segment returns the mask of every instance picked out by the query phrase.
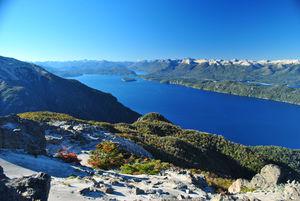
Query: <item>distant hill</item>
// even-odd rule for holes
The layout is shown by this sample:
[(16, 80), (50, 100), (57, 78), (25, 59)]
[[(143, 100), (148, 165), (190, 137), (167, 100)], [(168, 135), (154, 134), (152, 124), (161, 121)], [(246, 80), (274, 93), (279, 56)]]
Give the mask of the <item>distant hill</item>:
[(0, 115), (7, 115), (13, 113), (17, 113), (29, 111), (46, 111), (61, 112), (70, 114), (76, 117), (91, 120), (97, 120), (111, 122), (132, 122), (137, 119), (140, 115), (119, 103), (117, 99), (110, 94), (106, 93), (90, 88), (83, 84), (75, 80), (64, 79), (50, 73), (37, 65), (16, 60), (12, 58), (0, 57)]
[(64, 62), (56, 61), (40, 62), (36, 62), (34, 63), (43, 67), (50, 72), (63, 77), (70, 77), (79, 76), (85, 74), (109, 74), (126, 76), (131, 75), (135, 75), (135, 72), (127, 68), (131, 63), (132, 62), (113, 62), (102, 60), (103, 61), (89, 60), (80, 60), (76, 61), (62, 61)]

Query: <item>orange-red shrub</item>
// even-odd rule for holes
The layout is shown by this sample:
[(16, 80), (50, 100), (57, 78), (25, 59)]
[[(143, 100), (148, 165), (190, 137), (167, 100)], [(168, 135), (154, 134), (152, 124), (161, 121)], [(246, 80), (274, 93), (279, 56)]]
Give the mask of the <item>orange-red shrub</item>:
[(79, 159), (78, 158), (77, 154), (73, 152), (68, 152), (67, 150), (63, 149), (61, 150), (57, 153), (56, 157), (59, 158), (68, 163), (80, 163), (81, 160)]

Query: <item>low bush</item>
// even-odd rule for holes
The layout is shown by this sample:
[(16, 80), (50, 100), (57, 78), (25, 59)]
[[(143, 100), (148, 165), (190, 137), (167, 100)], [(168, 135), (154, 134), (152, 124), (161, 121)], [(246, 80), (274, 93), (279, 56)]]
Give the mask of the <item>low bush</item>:
[(164, 170), (168, 169), (170, 166), (170, 164), (159, 161), (161, 160), (143, 159), (136, 159), (134, 163), (126, 164), (125, 163), (122, 167), (121, 165), (121, 173), (126, 174), (136, 175), (141, 174), (145, 174), (154, 175), (159, 173)]
[(118, 168), (127, 163), (134, 160), (135, 156), (128, 152), (120, 148), (118, 144), (113, 142), (107, 141), (106, 141), (97, 145), (95, 150), (91, 152), (90, 159), (89, 157), (88, 163), (94, 168), (98, 168), (107, 170), (110, 169)]
[(225, 178), (217, 177), (205, 177), (206, 181), (207, 182), (209, 186), (213, 187), (216, 191), (216, 192), (220, 193), (227, 192), (228, 189), (234, 181), (235, 180)]
[(77, 154), (73, 152), (68, 152), (67, 150), (63, 149), (61, 149), (56, 155), (57, 158), (59, 158), (68, 163), (80, 163), (81, 160), (79, 159), (78, 158)]
[(227, 192), (228, 189), (232, 184), (235, 180), (228, 178), (222, 177), (214, 173), (205, 171), (202, 171), (198, 169), (191, 169), (191, 173), (194, 174), (200, 174), (204, 176), (207, 183), (207, 184), (215, 189), (217, 193), (222, 193)]
[(257, 189), (254, 188), (242, 187), (240, 192), (242, 193), (253, 192)]

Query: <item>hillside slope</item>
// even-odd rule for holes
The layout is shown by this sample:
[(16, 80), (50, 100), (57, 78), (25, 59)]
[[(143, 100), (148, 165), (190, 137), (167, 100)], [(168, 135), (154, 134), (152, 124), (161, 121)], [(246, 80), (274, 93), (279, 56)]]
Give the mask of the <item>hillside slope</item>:
[(29, 111), (49, 111), (66, 113), (82, 119), (96, 120), (110, 122), (132, 122), (138, 118), (139, 114), (122, 105), (117, 99), (110, 94), (99, 91), (88, 87), (80, 82), (61, 78), (50, 73), (38, 66), (30, 63), (22, 62), (12, 58), (0, 57), (0, 115), (7, 115), (13, 113), (17, 113)]
[(87, 122), (67, 115), (54, 113), (48, 113), (33, 112), (18, 115), (23, 118), (43, 123), (58, 121), (89, 124), (100, 127), (121, 137), (129, 139), (140, 145), (146, 150), (152, 154), (155, 159), (159, 159), (165, 162), (168, 162), (180, 167), (187, 168), (191, 168), (212, 173), (221, 177), (232, 178), (250, 178), (256, 174), (264, 165), (272, 163), (277, 164), (286, 172), (285, 179), (295, 180), (300, 180), (300, 150), (294, 150), (280, 147), (270, 146), (259, 146), (251, 147), (232, 142), (221, 136), (194, 130), (185, 130), (173, 124), (162, 116), (155, 113), (151, 113), (141, 117), (137, 121), (132, 124), (119, 123), (117, 124), (111, 124), (100, 122)]

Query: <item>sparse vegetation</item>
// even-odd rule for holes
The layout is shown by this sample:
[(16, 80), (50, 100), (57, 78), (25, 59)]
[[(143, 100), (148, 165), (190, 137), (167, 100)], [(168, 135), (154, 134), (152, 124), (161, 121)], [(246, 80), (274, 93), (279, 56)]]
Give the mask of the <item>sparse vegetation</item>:
[(119, 168), (126, 163), (127, 163), (134, 160), (135, 158), (136, 157), (120, 148), (119, 145), (113, 142), (106, 141), (97, 145), (96, 149), (95, 150), (91, 152), (90, 158), (88, 162), (91, 166), (95, 168), (106, 169), (104, 170)]
[(129, 174), (133, 175), (144, 174), (154, 175), (159, 173), (164, 170), (168, 169), (171, 166), (167, 163), (161, 162), (160, 160), (142, 159), (137, 159), (133, 162), (128, 164), (125, 164), (120, 168), (122, 173), (125, 174)]
[[(216, 178), (250, 178), (260, 170), (265, 165), (272, 162), (288, 169), (290, 173), (289, 178), (299, 178), (300, 171), (299, 160), (294, 160), (300, 158), (300, 151), (287, 149), (279, 147), (274, 148), (258, 147), (250, 147), (228, 141), (222, 136), (210, 134), (193, 130), (185, 130), (170, 123), (153, 118), (156, 115), (152, 115), (151, 118), (144, 118), (132, 124), (116, 124), (115, 127), (118, 131), (118, 135), (132, 140), (141, 145), (146, 149), (153, 154), (155, 158), (165, 162), (168, 162), (184, 168), (194, 168), (213, 173), (217, 175)], [(277, 157), (278, 152), (285, 157)], [(218, 181), (215, 179), (216, 183), (220, 183), (222, 179)]]
[(242, 187), (240, 192), (242, 193), (253, 192), (257, 189), (253, 188), (249, 188), (244, 186)]
[(200, 174), (204, 176), (207, 183), (207, 184), (215, 189), (217, 193), (222, 193), (227, 192), (227, 190), (235, 180), (230, 178), (221, 177), (216, 174), (212, 173), (213, 172), (204, 171), (197, 169), (192, 169), (190, 170), (192, 174)]
[(31, 120), (41, 122), (58, 121), (71, 121), (86, 122), (83, 120), (81, 120), (71, 116), (67, 114), (57, 113), (53, 112), (42, 111), (38, 112), (29, 112), (18, 114), (18, 116), (22, 118)]
[(154, 160), (146, 158), (140, 158), (120, 148), (119, 144), (112, 142), (106, 141), (97, 145), (96, 150), (92, 151), (90, 158), (88, 162), (93, 167), (107, 170), (112, 169), (120, 169), (122, 173), (127, 174), (157, 174), (163, 170), (167, 169), (170, 165), (168, 163), (164, 163), (159, 160)]

